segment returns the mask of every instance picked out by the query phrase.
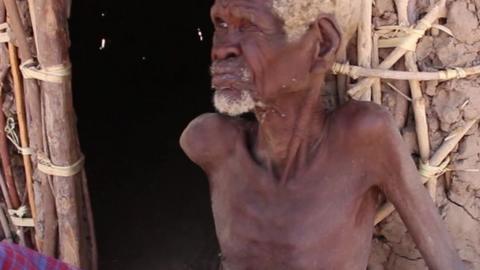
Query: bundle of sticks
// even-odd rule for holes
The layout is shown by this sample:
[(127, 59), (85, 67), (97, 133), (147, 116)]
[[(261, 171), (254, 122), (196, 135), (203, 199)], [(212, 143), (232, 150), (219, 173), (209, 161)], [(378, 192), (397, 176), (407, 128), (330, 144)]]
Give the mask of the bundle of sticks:
[[(463, 127), (459, 128), (446, 138), (441, 146), (433, 152), (430, 145), (426, 106), (426, 102), (420, 81), (425, 80), (447, 80), (464, 78), (473, 75), (480, 74), (480, 66), (465, 68), (456, 68), (434, 72), (419, 72), (417, 65), (415, 51), (418, 41), (434, 26), (450, 34), (452, 33), (444, 26), (436, 26), (435, 22), (439, 19), (446, 16), (446, 0), (439, 0), (431, 6), (430, 11), (423, 16), (419, 21), (411, 22), (410, 18), (417, 18), (416, 9), (408, 7), (416, 4), (416, 0), (394, 0), (398, 18), (398, 25), (374, 30), (372, 26), (372, 12), (373, 0), (361, 0), (362, 12), (358, 27), (357, 40), (357, 60), (358, 66), (353, 66), (343, 63), (336, 63), (331, 71), (340, 76), (347, 76), (359, 80), (347, 90), (347, 83), (336, 84), (340, 88), (345, 88), (338, 90), (341, 100), (347, 99), (347, 93), (350, 98), (382, 104), (381, 79), (406, 80), (410, 89), (410, 96), (403, 94), (402, 98), (411, 101), (414, 115), (416, 136), (419, 150), (419, 172), (434, 201), (436, 197), (437, 178), (446, 171), (449, 161), (448, 157), (471, 128), (478, 122), (479, 118), (468, 119)], [(387, 217), (394, 211), (394, 207), (387, 202), (379, 210), (375, 219), (375, 224), (379, 223)], [(402, 32), (402, 36), (383, 41), (378, 38), (383, 34), (388, 33), (388, 29), (392, 32)], [(380, 62), (378, 49), (387, 47), (393, 48), (387, 57)], [(405, 70), (389, 70), (403, 58)]]
[[(7, 110), (5, 105), (0, 116), (0, 157), (2, 168), (0, 176), (0, 186), (4, 204), (0, 205), (0, 223), (4, 236), (7, 240), (28, 246), (46, 255), (58, 258), (82, 269), (97, 269), (96, 247), (92, 214), (86, 176), (83, 168), (84, 158), (80, 150), (73, 107), (69, 52), (68, 18), (70, 10), (70, 1), (40, 0), (18, 1), (14, 0), (0, 0), (0, 97), (4, 105), (12, 95), (15, 105), (13, 110)], [(20, 157), (23, 162), (23, 172), (19, 173), (11, 164)]]

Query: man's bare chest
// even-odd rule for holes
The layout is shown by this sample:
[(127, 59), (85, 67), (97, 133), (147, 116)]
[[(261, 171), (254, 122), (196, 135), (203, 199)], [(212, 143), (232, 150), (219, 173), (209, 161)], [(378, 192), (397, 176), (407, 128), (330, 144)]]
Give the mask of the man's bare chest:
[(362, 215), (368, 219), (375, 210), (376, 205), (375, 196), (371, 190), (371, 186), (362, 174), (355, 170), (356, 164), (347, 164), (338, 158), (338, 162), (327, 162), (321, 161), (314, 166), (299, 173), (287, 183), (281, 185), (274, 176), (251, 160), (247, 162), (243, 156), (225, 161), (224, 165), (217, 171), (210, 174), (212, 208), (216, 225), (218, 238), (224, 252), (235, 254), (240, 252), (247, 247), (252, 250), (258, 249), (274, 251), (278, 255), (282, 250), (289, 254), (303, 250), (326, 241), (332, 241), (342, 228), (353, 226), (358, 215)]

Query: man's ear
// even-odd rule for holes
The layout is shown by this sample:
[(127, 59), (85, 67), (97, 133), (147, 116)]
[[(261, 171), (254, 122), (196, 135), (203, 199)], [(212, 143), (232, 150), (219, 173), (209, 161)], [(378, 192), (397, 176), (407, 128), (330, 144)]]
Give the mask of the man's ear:
[(342, 37), (340, 29), (335, 20), (331, 15), (325, 15), (320, 16), (317, 20), (312, 27), (316, 28), (317, 36), (318, 38), (316, 42), (315, 47), (314, 61), (312, 67), (312, 72), (315, 73), (321, 72), (323, 73), (333, 65), (338, 50), (342, 40)]

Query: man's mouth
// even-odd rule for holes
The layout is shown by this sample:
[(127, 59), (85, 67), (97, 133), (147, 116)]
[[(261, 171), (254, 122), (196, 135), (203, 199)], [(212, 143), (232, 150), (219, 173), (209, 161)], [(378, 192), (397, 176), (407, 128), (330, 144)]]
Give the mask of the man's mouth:
[(212, 78), (211, 82), (212, 86), (215, 90), (251, 90), (253, 85), (252, 75), (251, 71), (238, 61), (233, 61), (228, 60), (221, 62), (214, 62), (212, 65), (210, 70)]
[(216, 74), (212, 75), (212, 87), (216, 90), (231, 90), (237, 87), (235, 87), (235, 86), (242, 82), (240, 77), (230, 73), (225, 73), (223, 74)]

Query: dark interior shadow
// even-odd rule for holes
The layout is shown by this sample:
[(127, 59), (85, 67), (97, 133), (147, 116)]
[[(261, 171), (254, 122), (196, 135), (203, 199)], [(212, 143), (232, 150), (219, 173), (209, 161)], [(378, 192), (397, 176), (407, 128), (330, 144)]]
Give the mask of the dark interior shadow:
[(86, 165), (91, 191), (95, 217), (101, 270), (146, 269), (215, 269), (218, 262), (218, 250), (211, 213), (207, 181), (201, 170), (189, 161), (178, 146), (178, 138), (189, 121), (202, 112), (212, 111), (208, 72), (211, 29), (209, 18), (209, 7), (212, 1), (142, 1), (84, 0), (73, 2), (72, 15), (70, 20), (71, 54), (74, 70), (73, 84), (80, 139), (87, 161)]

